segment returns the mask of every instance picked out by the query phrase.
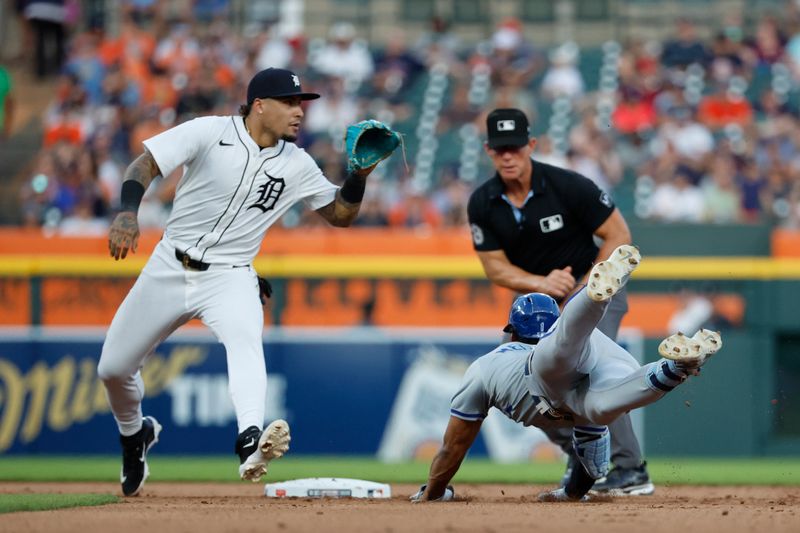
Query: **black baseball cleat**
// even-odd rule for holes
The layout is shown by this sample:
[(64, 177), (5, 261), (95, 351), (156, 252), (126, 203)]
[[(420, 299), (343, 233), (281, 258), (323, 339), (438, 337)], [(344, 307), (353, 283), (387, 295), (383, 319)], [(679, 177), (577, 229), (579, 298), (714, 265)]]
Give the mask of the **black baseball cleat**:
[(261, 429), (256, 426), (251, 426), (239, 434), (236, 441), (235, 452), (240, 457), (240, 464), (243, 464), (249, 456), (253, 454), (256, 450), (258, 441), (261, 435)]
[(629, 495), (633, 496), (638, 495), (652, 495), (655, 489), (653, 484), (650, 479), (646, 467), (646, 462), (643, 462), (640, 466), (631, 468), (625, 468), (617, 466), (612, 469), (605, 478), (599, 479), (592, 488), (594, 492), (618, 496)]
[(142, 427), (136, 434), (129, 436), (120, 436), (123, 461), (120, 479), (124, 496), (134, 496), (138, 495), (149, 475), (149, 470), (146, 460), (146, 456), (151, 447), (158, 442), (158, 437), (162, 427), (155, 418), (148, 416), (143, 418)]
[(256, 426), (251, 426), (238, 435), (235, 450), (240, 459), (239, 475), (241, 479), (257, 482), (266, 474), (268, 463), (272, 460), (283, 456), (289, 448), (290, 437), (288, 423), (283, 420), (274, 420), (263, 432)]

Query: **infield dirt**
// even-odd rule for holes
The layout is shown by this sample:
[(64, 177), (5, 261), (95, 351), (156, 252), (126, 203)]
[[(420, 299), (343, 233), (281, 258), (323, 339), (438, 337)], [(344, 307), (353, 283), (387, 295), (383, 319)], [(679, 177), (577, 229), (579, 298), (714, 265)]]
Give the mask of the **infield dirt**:
[[(758, 532), (780, 533), (800, 531), (800, 487), (768, 487), (734, 486), (717, 487), (659, 486), (654, 496), (605, 498), (583, 503), (538, 503), (535, 495), (549, 487), (524, 485), (456, 485), (458, 501), (445, 503), (411, 504), (407, 499), (418, 487), (409, 485), (392, 485), (394, 497), (390, 500), (320, 499), (301, 498), (275, 499), (263, 497), (263, 484), (235, 484), (167, 483), (151, 482), (146, 485), (141, 496), (125, 499), (118, 504), (40, 512), (22, 512), (0, 515), (0, 532), (154, 533), (159, 532), (262, 532), (267, 531), (328, 532), (418, 532), (433, 531), (456, 532), (555, 532), (584, 531), (617, 533)], [(120, 493), (118, 485), (109, 483), (10, 483), (0, 483), (0, 493)]]

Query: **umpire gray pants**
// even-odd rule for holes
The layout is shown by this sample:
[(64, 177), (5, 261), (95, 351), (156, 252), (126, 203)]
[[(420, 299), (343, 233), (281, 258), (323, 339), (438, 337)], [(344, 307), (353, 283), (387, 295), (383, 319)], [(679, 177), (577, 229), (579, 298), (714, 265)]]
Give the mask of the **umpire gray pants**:
[[(612, 461), (617, 467), (630, 468), (638, 467), (643, 461), (640, 445), (634, 432), (630, 416), (627, 412), (609, 425), (612, 449)], [(616, 341), (621, 321), (628, 310), (627, 293), (624, 286), (612, 299), (603, 318), (596, 328), (612, 339)], [(551, 441), (561, 447), (563, 451), (569, 455), (573, 454), (571, 441), (572, 433), (572, 428), (568, 427), (542, 429)]]

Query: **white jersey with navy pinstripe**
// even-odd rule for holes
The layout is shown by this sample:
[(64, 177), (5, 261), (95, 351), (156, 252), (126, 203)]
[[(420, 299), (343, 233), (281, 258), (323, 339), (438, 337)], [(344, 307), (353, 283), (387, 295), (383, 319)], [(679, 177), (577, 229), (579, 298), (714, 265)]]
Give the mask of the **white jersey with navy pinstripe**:
[(259, 250), (266, 231), (295, 203), (302, 200), (312, 211), (321, 208), (334, 200), (337, 187), (327, 179), (310, 155), (292, 143), (280, 140), (275, 146), (261, 149), (247, 132), (242, 118), (237, 116), (196, 118), (146, 140), (144, 144), (165, 177), (183, 164), (183, 174), (177, 188), (171, 215), (167, 223), (165, 236), (168, 241), (194, 259), (214, 264), (242, 265), (251, 263)]

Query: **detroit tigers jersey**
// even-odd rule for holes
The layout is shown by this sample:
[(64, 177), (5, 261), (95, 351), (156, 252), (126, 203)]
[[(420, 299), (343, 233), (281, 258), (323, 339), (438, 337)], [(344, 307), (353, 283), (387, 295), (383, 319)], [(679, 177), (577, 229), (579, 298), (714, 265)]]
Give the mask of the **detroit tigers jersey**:
[(296, 202), (303, 201), (308, 208), (315, 210), (333, 202), (337, 188), (326, 178), (309, 154), (292, 143), (281, 140), (275, 146), (261, 149), (246, 131), (244, 120), (237, 116), (214, 116), (194, 119), (170, 129), (145, 141), (144, 145), (154, 158), (164, 177), (183, 164), (184, 172), (178, 184), (171, 214), (166, 225), (165, 238), (177, 248), (194, 259), (210, 263), (242, 265), (252, 262), (268, 229)]
[(491, 407), (496, 407), (507, 417), (526, 426), (551, 427), (569, 423), (560, 413), (553, 411), (547, 401), (540, 397), (532, 395), (530, 391), (530, 376), (526, 369), (529, 359), (536, 346), (518, 342), (511, 342), (501, 345), (491, 352), (474, 361), (466, 371), (460, 388), (451, 401), (451, 415), (469, 421), (483, 420), (488, 414)]

